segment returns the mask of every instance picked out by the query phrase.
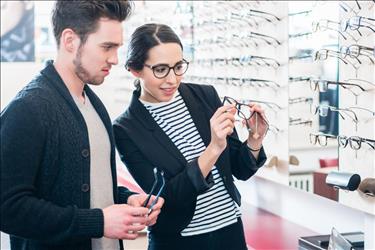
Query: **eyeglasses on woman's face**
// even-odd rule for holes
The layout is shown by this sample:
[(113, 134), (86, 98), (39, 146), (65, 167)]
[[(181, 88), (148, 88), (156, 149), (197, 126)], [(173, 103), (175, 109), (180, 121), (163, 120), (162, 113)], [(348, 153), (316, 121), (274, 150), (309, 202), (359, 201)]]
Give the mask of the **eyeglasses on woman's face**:
[(173, 69), (174, 74), (178, 76), (184, 75), (183, 74), (187, 71), (189, 63), (184, 59), (175, 64), (175, 65), (171, 67), (167, 64), (160, 64), (152, 65), (144, 64), (144, 65), (152, 70), (155, 77), (159, 79), (161, 79), (167, 77), (170, 72), (171, 69)]

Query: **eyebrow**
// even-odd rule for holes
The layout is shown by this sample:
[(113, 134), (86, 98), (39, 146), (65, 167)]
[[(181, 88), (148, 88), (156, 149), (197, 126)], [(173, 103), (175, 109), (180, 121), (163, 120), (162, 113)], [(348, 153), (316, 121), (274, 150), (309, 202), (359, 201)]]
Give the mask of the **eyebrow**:
[[(169, 66), (169, 64), (167, 63), (159, 63), (155, 64), (150, 64), (153, 66)], [(175, 66), (179, 63), (183, 62), (183, 59), (182, 59), (178, 61), (173, 65), (171, 66)]]
[(105, 42), (101, 43), (101, 45), (110, 46), (112, 46), (119, 47), (123, 45), (121, 42), (121, 44), (112, 42)]

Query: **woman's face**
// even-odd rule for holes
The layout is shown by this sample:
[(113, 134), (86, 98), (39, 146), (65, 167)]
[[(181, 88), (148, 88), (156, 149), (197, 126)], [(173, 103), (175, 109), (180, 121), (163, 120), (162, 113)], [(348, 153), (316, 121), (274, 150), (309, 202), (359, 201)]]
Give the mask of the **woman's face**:
[[(182, 79), (182, 76), (175, 75), (174, 70), (171, 68), (168, 74), (164, 77), (160, 79), (155, 76), (152, 69), (150, 67), (144, 66), (142, 70), (133, 74), (140, 78), (141, 82), (141, 88), (142, 90), (140, 98), (145, 101), (153, 103), (164, 102), (170, 101), (173, 97), (179, 86)], [(163, 43), (156, 46), (149, 50), (148, 54), (148, 58), (144, 64), (153, 67), (154, 66), (162, 64), (171, 67), (175, 66), (180, 64), (183, 59), (183, 54), (182, 49), (179, 44), (175, 43)], [(164, 73), (161, 71), (155, 73), (157, 74)]]

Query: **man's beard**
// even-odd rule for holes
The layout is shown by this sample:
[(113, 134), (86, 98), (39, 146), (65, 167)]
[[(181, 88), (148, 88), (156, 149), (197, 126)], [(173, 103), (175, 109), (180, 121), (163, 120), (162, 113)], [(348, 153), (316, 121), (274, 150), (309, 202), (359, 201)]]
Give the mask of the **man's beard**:
[(82, 54), (82, 47), (80, 47), (77, 52), (76, 58), (73, 61), (75, 68), (74, 70), (79, 79), (85, 84), (99, 85), (104, 82), (104, 78), (102, 79), (96, 79), (90, 76), (87, 70), (83, 67), (81, 58)]

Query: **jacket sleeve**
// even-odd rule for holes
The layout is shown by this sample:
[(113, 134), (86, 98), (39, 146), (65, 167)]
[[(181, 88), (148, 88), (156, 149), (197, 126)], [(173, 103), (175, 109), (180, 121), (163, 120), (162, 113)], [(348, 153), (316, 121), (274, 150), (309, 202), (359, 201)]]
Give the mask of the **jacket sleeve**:
[[(203, 177), (196, 159), (186, 164), (182, 171), (173, 176), (167, 173), (165, 174), (166, 181), (166, 185), (161, 196), (165, 199), (165, 202), (162, 211), (163, 212), (159, 217), (168, 216), (172, 223), (174, 214), (178, 218), (176, 213), (180, 213), (182, 211), (188, 212), (189, 211), (193, 212), (197, 196), (214, 185), (212, 173), (205, 178)], [(144, 155), (137, 145), (133, 141), (128, 134), (127, 130), (119, 122), (115, 122), (114, 127), (114, 132), (116, 144), (121, 159), (135, 180), (146, 193), (150, 192), (154, 179), (153, 170), (154, 166), (149, 158), (149, 155)], [(154, 191), (154, 195), (157, 191), (157, 190)]]
[(1, 114), (1, 212), (1, 231), (21, 237), (41, 241), (50, 244), (59, 244), (74, 241), (81, 241), (90, 238), (103, 236), (104, 220), (102, 211), (98, 209), (80, 209), (73, 205), (69, 206), (59, 206), (38, 196), (38, 189), (36, 185), (42, 164), (49, 164), (43, 162), (43, 155), (46, 150), (45, 145), (47, 131), (43, 117), (49, 115), (42, 112), (42, 104), (35, 105), (18, 99), (10, 104)]
[(127, 204), (127, 201), (130, 196), (135, 194), (139, 194), (138, 193), (130, 191), (130, 190), (125, 187), (121, 186), (118, 186), (118, 203), (121, 204)]
[[(256, 173), (259, 168), (263, 166), (266, 161), (267, 157), (264, 150), (264, 147), (262, 147), (257, 160), (250, 151), (247, 145), (247, 141), (241, 142), (238, 137), (236, 130), (227, 138), (228, 145), (226, 150), (229, 150), (232, 174), (239, 180), (247, 180)], [(215, 88), (212, 86), (210, 98), (206, 98), (206, 100), (212, 100), (214, 104), (210, 104), (215, 107), (215, 112), (222, 104)]]

